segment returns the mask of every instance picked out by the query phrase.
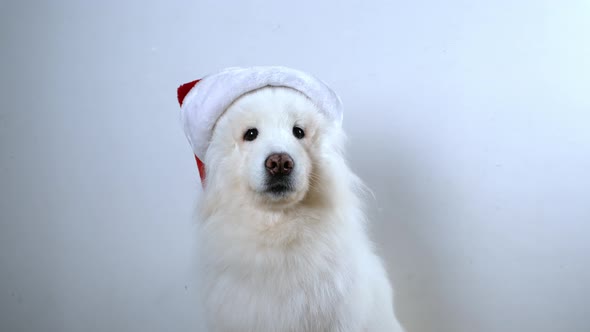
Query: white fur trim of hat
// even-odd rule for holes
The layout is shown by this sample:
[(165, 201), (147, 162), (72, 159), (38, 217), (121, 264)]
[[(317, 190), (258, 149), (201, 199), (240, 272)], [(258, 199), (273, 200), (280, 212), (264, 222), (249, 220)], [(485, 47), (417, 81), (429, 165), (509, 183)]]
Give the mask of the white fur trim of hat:
[(342, 122), (342, 103), (337, 94), (324, 82), (302, 71), (280, 66), (263, 66), (265, 67), (228, 68), (200, 79), (181, 85), (178, 89), (178, 100), (181, 106), (181, 118), (185, 133), (196, 157), (201, 177), (204, 181), (204, 166), (201, 161), (207, 151), (215, 123), (222, 114), (236, 99), (247, 93), (267, 86), (284, 87), (295, 89), (308, 97), (327, 118), (339, 124)]

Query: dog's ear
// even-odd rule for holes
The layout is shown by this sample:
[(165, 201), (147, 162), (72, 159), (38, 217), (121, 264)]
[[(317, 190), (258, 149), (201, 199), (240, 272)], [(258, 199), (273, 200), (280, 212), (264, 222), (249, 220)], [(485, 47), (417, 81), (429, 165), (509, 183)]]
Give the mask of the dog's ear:
[(177, 88), (177, 96), (180, 106), (182, 106), (183, 102), (183, 101), (186, 96), (190, 91), (200, 80), (196, 80), (183, 84)]

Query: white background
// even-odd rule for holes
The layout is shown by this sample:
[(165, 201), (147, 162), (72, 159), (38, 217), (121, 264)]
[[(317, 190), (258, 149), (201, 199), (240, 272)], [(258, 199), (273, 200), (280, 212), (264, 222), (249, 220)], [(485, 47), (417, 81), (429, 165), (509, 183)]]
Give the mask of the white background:
[(345, 128), (349, 135), (349, 158), (353, 168), (374, 190), (378, 201), (371, 203), (372, 231), (395, 283), (398, 316), (410, 332), (590, 332), (590, 2), (586, 1), (354, 1), (57, 1), (0, 1), (0, 189), (0, 331), (198, 331), (190, 274), (193, 204), (199, 189), (196, 167), (177, 117), (176, 86), (227, 66), (280, 64), (306, 70), (328, 82), (341, 96), (345, 104)]

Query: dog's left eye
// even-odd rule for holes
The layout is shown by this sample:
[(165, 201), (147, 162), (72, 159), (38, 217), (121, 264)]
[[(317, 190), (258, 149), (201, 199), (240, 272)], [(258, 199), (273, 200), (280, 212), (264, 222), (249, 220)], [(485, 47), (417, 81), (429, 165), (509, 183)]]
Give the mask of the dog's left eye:
[(251, 128), (246, 131), (243, 137), (244, 140), (247, 141), (251, 141), (255, 140), (258, 135), (258, 130), (255, 128)]
[(305, 136), (305, 134), (304, 130), (299, 127), (295, 126), (293, 129), (293, 134), (296, 138), (301, 139)]

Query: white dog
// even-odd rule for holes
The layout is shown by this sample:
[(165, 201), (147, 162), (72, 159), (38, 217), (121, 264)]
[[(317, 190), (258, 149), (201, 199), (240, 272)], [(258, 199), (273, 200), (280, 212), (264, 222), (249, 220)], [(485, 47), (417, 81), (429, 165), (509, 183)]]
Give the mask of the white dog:
[(206, 186), (200, 206), (199, 253), (200, 290), (203, 296), (204, 316), (210, 331), (270, 332), (369, 331), (397, 332), (402, 330), (394, 315), (391, 287), (382, 263), (374, 253), (365, 230), (365, 221), (358, 195), (363, 185), (347, 166), (342, 153), (344, 135), (340, 127), (327, 120), (308, 98), (296, 90), (279, 87), (266, 87), (237, 98), (217, 121), (205, 158), (207, 169)]

